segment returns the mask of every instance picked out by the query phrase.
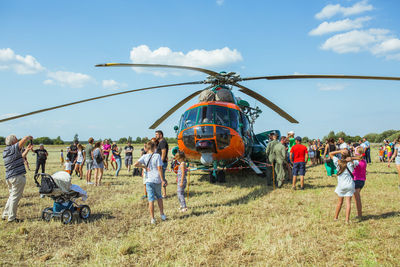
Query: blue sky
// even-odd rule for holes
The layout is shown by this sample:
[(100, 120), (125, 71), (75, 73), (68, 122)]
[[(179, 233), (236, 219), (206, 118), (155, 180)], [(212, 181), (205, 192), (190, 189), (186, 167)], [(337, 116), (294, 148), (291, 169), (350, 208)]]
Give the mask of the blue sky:
[[(182, 64), (208, 68), (217, 71), (236, 71), (243, 77), (266, 75), (303, 74), (331, 74), (400, 76), (400, 20), (398, 15), (400, 1), (350, 1), (242, 1), (236, 0), (182, 1), (0, 1), (0, 74), (2, 98), (0, 118), (108, 93), (163, 84), (203, 80), (205, 76), (200, 73), (186, 72), (164, 72), (160, 69), (135, 71), (130, 68), (94, 68), (95, 64), (110, 62)], [(242, 83), (268, 98), (299, 121), (298, 125), (290, 123), (256, 101), (234, 90), (235, 94), (264, 110), (255, 125), (255, 133), (271, 129), (279, 129), (284, 132), (291, 130), (302, 136), (321, 137), (331, 130), (357, 135), (397, 128), (399, 82), (392, 81), (336, 80), (286, 80), (274, 81), (259, 80)], [(202, 86), (191, 86), (164, 88), (101, 100), (39, 114), (0, 124), (0, 136), (11, 134), (55, 137), (59, 136), (70, 141), (77, 132), (81, 139), (132, 136), (153, 136), (154, 132), (147, 128), (165, 112), (183, 98)], [(184, 111), (198, 100), (193, 99), (158, 127), (169, 136), (174, 136), (173, 128)]]

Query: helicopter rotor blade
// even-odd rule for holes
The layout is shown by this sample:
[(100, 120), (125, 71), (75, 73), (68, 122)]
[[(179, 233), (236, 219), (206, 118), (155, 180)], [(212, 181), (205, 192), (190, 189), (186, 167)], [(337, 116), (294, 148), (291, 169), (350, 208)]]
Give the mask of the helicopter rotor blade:
[(300, 123), (272, 102), (256, 92), (248, 88), (237, 83), (232, 84), (241, 89), (238, 91), (240, 91), (254, 98), (270, 108), (281, 116), (287, 120), (292, 123)]
[(65, 104), (52, 107), (38, 110), (14, 116), (3, 119), (0, 120), (0, 123), (3, 122), (32, 115), (48, 111), (65, 107), (82, 103), (96, 100), (109, 97), (125, 94), (131, 93), (139, 91), (149, 90), (159, 88), (178, 86), (187, 85), (203, 84), (203, 81), (199, 81), (195, 82), (189, 82), (173, 84), (164, 85), (148, 87), (144, 88), (125, 91), (111, 94), (104, 95), (96, 97), (81, 100)]
[(179, 102), (179, 103), (174, 106), (169, 110), (155, 122), (148, 128), (150, 129), (154, 129), (156, 128), (166, 119), (177, 110), (190, 100), (201, 93), (202, 91), (207, 89), (211, 87), (207, 87), (207, 88), (199, 90), (193, 93)]
[(167, 68), (184, 69), (188, 70), (197, 71), (213, 76), (217, 76), (219, 74), (218, 73), (207, 69), (195, 67), (183, 66), (175, 65), (155, 64), (140, 64), (122, 63), (107, 63), (103, 64), (98, 64), (94, 66), (97, 67), (150, 67)]
[(249, 77), (240, 79), (243, 81), (253, 80), (264, 79), (271, 80), (290, 79), (358, 79), (379, 80), (396, 80), (400, 81), (400, 77), (377, 76), (369, 76), (347, 75), (314, 75), (303, 74), (299, 75), (285, 75), (267, 76)]

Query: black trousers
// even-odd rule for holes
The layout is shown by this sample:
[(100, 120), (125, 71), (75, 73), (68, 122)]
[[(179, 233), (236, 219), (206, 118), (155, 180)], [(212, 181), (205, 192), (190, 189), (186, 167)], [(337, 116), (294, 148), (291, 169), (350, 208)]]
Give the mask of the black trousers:
[(36, 165), (35, 176), (38, 172), (41, 165), (42, 173), (45, 173), (45, 167), (46, 161), (36, 161)]

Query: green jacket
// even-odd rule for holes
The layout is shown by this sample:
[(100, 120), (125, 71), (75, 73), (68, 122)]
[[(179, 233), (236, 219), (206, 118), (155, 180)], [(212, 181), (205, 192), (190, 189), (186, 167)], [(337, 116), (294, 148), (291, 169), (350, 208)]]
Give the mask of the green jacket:
[(272, 162), (274, 159), (273, 152), (274, 148), (279, 142), (276, 140), (272, 140), (274, 141), (269, 142), (266, 149), (266, 155), (269, 161)]
[(285, 162), (287, 158), (286, 156), (287, 152), (286, 153), (286, 148), (283, 144), (279, 142), (279, 143), (275, 145), (273, 149), (272, 154), (274, 158), (277, 163), (281, 163)]

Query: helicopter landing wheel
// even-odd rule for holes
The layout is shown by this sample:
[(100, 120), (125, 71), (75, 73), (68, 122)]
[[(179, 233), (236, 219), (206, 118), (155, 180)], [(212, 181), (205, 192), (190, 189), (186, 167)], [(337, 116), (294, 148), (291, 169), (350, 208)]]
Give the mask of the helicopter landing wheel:
[(224, 183), (226, 182), (225, 175), (225, 171), (221, 170), (217, 172), (217, 181), (220, 183)]
[(216, 183), (217, 179), (218, 178), (213, 175), (213, 171), (212, 170), (209, 174), (209, 179), (210, 183)]

